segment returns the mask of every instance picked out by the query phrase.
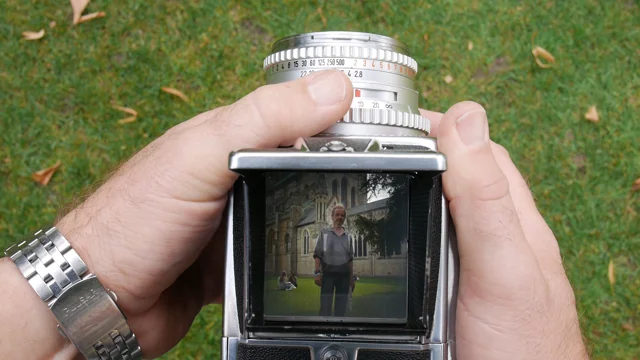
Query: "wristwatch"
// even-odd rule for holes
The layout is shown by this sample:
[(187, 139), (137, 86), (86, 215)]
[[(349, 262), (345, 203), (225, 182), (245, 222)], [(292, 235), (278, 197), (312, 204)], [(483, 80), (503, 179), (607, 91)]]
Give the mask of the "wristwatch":
[(11, 246), (3, 253), (15, 263), (34, 290), (49, 307), (59, 322), (58, 329), (61, 335), (69, 339), (88, 360), (135, 360), (142, 359), (142, 353), (135, 336), (127, 324), (126, 317), (116, 303), (117, 299), (114, 293), (104, 288), (96, 276), (88, 272), (85, 264), (65, 238), (54, 226), (45, 231), (40, 230), (34, 234), (34, 238), (29, 242), (25, 241)]

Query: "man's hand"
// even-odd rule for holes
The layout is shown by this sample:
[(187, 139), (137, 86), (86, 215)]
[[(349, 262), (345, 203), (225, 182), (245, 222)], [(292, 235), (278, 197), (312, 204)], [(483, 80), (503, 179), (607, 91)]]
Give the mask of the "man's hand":
[(423, 110), (423, 114), (431, 119), (440, 151), (447, 156), (447, 170), (443, 175), (444, 192), (449, 201), (458, 241), (460, 260), (459, 296), (457, 305), (456, 340), (457, 355), (459, 360), (508, 359), (561, 359), (572, 360), (588, 358), (579, 327), (573, 292), (564, 271), (556, 239), (537, 209), (528, 186), (504, 148), (490, 140), (486, 111), (479, 104), (464, 102), (455, 105), (443, 115)]
[[(103, 284), (114, 291), (146, 358), (154, 358), (168, 351), (184, 337), (202, 306), (219, 300), (223, 283), (224, 212), (228, 192), (238, 175), (227, 169), (229, 153), (242, 148), (272, 148), (281, 145), (292, 145), (297, 138), (318, 133), (337, 121), (347, 112), (354, 92), (348, 77), (338, 70), (315, 73), (292, 82), (263, 86), (232, 105), (206, 112), (171, 129), (136, 154), (87, 200), (59, 221), (56, 225)], [(0, 351), (4, 358), (23, 359), (52, 358), (64, 345), (55, 327), (55, 321), (13, 264), (0, 264), (0, 268), (12, 274), (27, 298), (34, 300), (29, 306), (41, 310), (31, 321), (24, 317), (34, 312), (12, 311), (4, 303), (0, 315), (6, 325), (0, 329)], [(17, 329), (24, 323), (30, 325), (33, 335), (25, 340)], [(10, 316), (18, 324), (14, 328), (6, 324)], [(24, 298), (15, 293), (12, 298), (24, 303)], [(34, 325), (46, 318), (44, 326)], [(24, 342), (38, 346), (18, 346)]]
[(322, 276), (323, 275), (319, 274), (315, 276), (314, 281), (314, 282), (316, 285), (321, 287), (322, 285)]

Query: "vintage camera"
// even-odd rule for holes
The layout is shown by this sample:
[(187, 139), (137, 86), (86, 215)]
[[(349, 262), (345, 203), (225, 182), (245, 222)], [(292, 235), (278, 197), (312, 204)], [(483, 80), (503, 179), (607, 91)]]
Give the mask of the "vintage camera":
[(351, 108), (343, 118), (326, 130), (291, 147), (272, 149), (244, 149), (230, 154), (229, 168), (240, 175), (229, 195), (222, 358), (242, 360), (281, 359), (338, 360), (407, 359), (454, 359), (455, 310), (458, 269), (455, 237), (442, 188), (441, 175), (446, 169), (446, 157), (437, 151), (435, 138), (429, 137), (430, 123), (418, 111), (418, 94), (413, 87), (418, 65), (409, 55), (407, 46), (391, 37), (357, 32), (316, 32), (287, 37), (274, 43), (271, 54), (263, 61), (268, 83), (282, 83), (323, 69), (338, 68), (351, 78), (355, 92)]

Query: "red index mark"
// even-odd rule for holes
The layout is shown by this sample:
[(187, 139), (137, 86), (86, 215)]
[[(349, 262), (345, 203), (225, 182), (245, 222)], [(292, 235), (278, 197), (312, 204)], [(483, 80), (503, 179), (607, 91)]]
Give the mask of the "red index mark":
[(355, 92), (355, 97), (361, 97), (361, 93), (360, 89), (356, 89)]

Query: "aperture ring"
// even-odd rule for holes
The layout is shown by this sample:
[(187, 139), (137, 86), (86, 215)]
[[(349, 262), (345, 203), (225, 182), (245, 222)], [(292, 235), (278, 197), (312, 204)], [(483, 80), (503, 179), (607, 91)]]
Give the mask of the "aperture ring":
[(353, 58), (382, 61), (394, 63), (408, 67), (417, 73), (417, 62), (409, 56), (396, 52), (387, 50), (357, 46), (315, 46), (313, 47), (303, 47), (285, 50), (274, 53), (266, 57), (263, 63), (263, 68), (266, 69), (275, 64), (284, 61), (332, 57)]
[(424, 131), (430, 134), (430, 123), (429, 119), (416, 114), (394, 110), (384, 109), (358, 108), (350, 108), (340, 122), (353, 123), (358, 123), (395, 126), (414, 129)]

